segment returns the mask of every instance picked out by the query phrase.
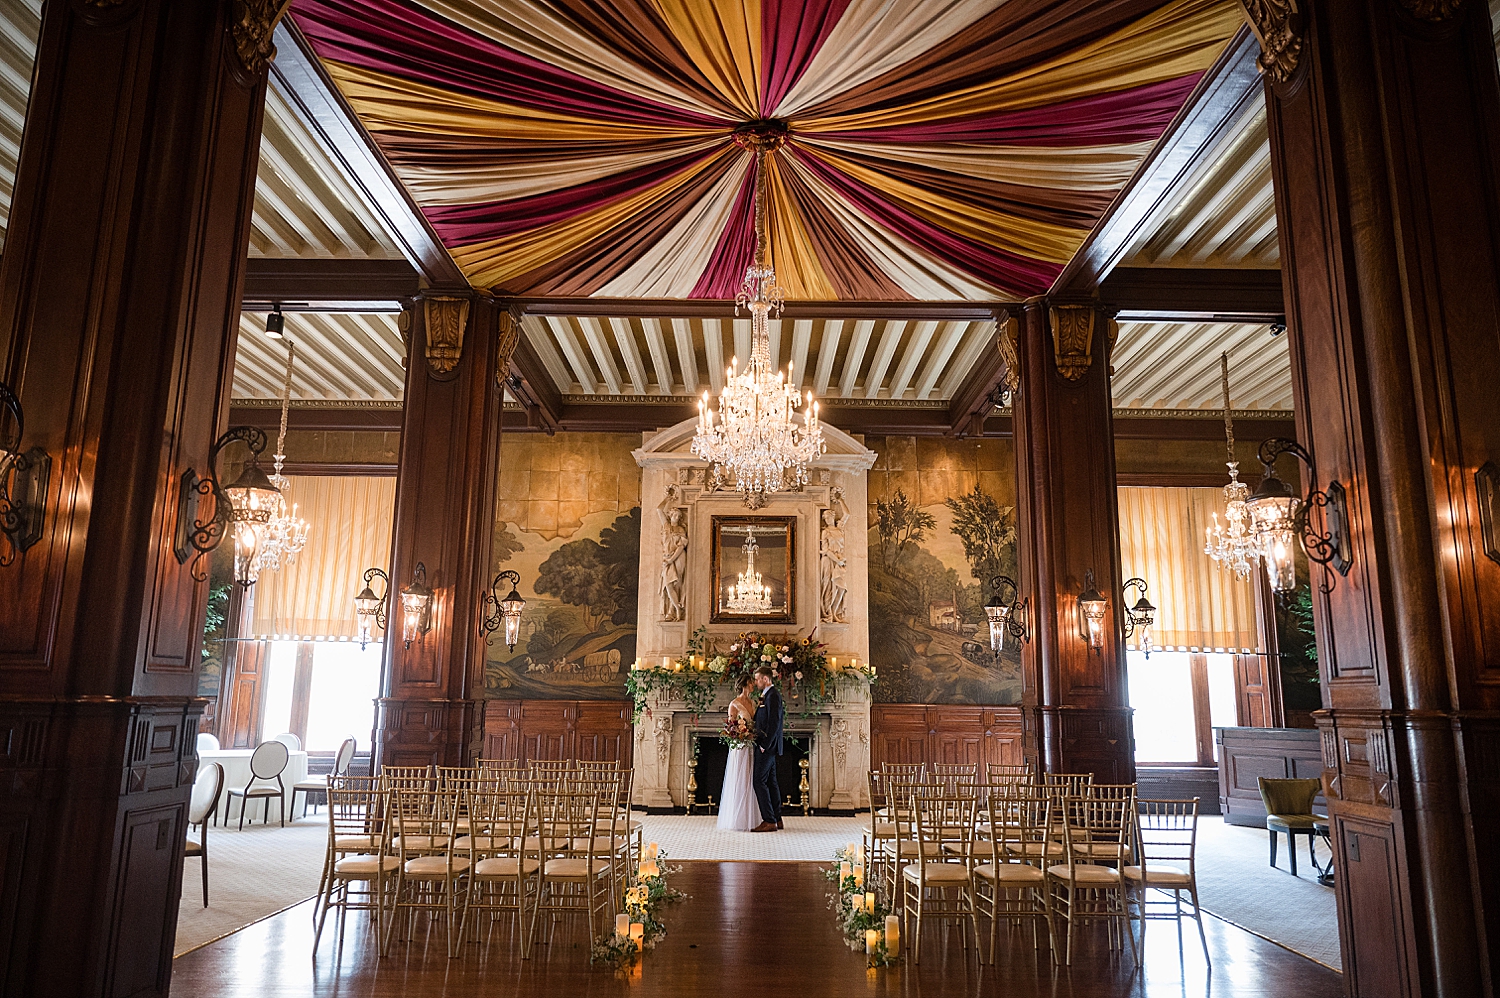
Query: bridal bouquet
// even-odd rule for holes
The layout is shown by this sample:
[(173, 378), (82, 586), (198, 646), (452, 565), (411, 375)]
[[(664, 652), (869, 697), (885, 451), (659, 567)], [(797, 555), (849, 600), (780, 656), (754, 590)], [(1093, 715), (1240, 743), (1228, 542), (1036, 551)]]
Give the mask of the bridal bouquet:
[(731, 749), (751, 747), (755, 743), (756, 731), (750, 721), (742, 717), (726, 718), (720, 734), (720, 740)]

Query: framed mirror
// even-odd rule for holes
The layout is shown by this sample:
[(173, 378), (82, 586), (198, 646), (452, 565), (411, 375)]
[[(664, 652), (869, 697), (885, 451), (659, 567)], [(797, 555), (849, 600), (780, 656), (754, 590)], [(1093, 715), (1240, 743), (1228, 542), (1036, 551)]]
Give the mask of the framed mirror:
[(763, 517), (713, 516), (712, 521), (712, 571), (714, 591), (711, 618), (712, 623), (795, 623), (795, 517)]

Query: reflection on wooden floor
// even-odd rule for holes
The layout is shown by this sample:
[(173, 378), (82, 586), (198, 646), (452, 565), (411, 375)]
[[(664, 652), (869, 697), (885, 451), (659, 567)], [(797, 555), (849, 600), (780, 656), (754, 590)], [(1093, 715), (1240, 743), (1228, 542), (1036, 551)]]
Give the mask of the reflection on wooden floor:
[(726, 998), (768, 989), (805, 998), (840, 995), (941, 995), (1206, 996), (1296, 995), (1300, 998), (1342, 998), (1342, 975), (1211, 917), (1206, 927), (1215, 970), (1209, 975), (1191, 923), (1185, 928), (1182, 949), (1171, 923), (1151, 923), (1143, 971), (1106, 949), (1102, 931), (1075, 949), (1073, 966), (1053, 969), (1045, 951), (1033, 950), (1029, 934), (1014, 933), (1002, 944), (997, 965), (981, 967), (953, 936), (946, 948), (930, 937), (919, 966), (866, 972), (863, 955), (851, 953), (842, 943), (825, 900), (826, 883), (816, 863), (691, 862), (673, 883), (691, 897), (668, 914), (669, 935), (645, 961), (638, 977), (622, 979), (587, 964), (588, 941), (580, 925), (559, 924), (550, 945), (537, 945), (531, 960), (522, 962), (509, 922), (500, 922), (478, 942), (466, 942), (463, 957), (449, 961), (441, 924), (429, 932), (420, 921), (410, 944), (396, 938), (389, 957), (380, 960), (367, 921), (351, 917), (340, 952), (334, 931), (326, 931), (316, 962), (312, 958), (311, 905), (299, 906), (176, 960), (171, 992), (174, 998), (247, 998), (251, 996), (419, 996), (514, 995), (523, 998), (623, 994)]

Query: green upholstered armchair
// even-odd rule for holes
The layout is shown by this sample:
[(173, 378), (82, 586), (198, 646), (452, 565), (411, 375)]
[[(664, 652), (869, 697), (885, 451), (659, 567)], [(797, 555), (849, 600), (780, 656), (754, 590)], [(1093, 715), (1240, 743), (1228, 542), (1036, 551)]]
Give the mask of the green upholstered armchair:
[(1277, 858), (1278, 834), (1283, 832), (1287, 835), (1290, 871), (1296, 877), (1297, 871), (1295, 836), (1302, 835), (1308, 839), (1309, 857), (1316, 869), (1317, 863), (1313, 851), (1314, 821), (1327, 821), (1326, 816), (1313, 814), (1313, 801), (1323, 789), (1321, 779), (1274, 779), (1258, 778), (1258, 786), (1267, 814), (1266, 821), (1270, 842), (1270, 865), (1275, 866)]

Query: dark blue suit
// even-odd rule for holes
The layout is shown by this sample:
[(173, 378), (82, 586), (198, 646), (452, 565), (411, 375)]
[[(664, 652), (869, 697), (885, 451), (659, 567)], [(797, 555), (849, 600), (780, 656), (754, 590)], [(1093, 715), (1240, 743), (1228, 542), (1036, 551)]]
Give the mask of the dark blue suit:
[(779, 757), (783, 754), (783, 710), (781, 694), (773, 684), (764, 691), (754, 719), (757, 749), (754, 761), (753, 783), (763, 822), (778, 823), (781, 819), (781, 799), (776, 771)]

